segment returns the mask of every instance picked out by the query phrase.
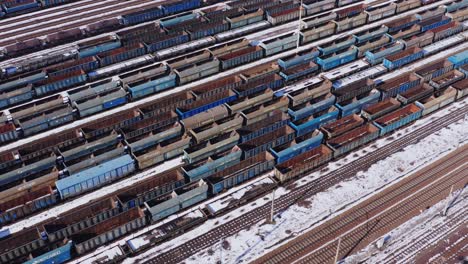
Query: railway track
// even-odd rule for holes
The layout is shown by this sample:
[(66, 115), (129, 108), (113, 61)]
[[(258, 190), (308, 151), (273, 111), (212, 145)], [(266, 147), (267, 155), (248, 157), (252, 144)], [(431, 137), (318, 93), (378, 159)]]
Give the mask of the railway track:
[[(275, 202), (275, 213), (281, 212), (301, 199), (309, 197), (353, 176), (359, 171), (366, 169), (376, 162), (397, 152), (405, 147), (410, 145), (452, 123), (462, 119), (464, 115), (468, 110), (468, 106), (464, 107), (451, 113), (443, 118), (438, 119), (426, 126), (422, 127), (383, 147), (378, 149), (364, 157), (350, 163), (335, 171), (305, 185), (294, 188), (287, 194), (278, 198)], [(193, 239), (166, 252), (162, 253), (147, 262), (151, 263), (176, 263), (180, 262), (201, 250), (218, 242), (222, 238), (232, 235), (266, 218), (270, 210), (270, 204), (266, 204), (253, 211), (247, 213), (208, 232), (203, 235)], [(293, 182), (287, 184), (292, 186)]]
[(462, 225), (468, 221), (468, 217), (465, 211), (458, 211), (450, 214), (444, 222), (439, 224), (429, 232), (424, 233), (423, 235), (418, 237), (417, 240), (412, 240), (412, 244), (401, 247), (388, 254), (384, 260), (385, 263), (395, 263), (408, 261), (412, 259), (414, 260), (418, 253), (429, 249), (434, 243), (434, 241), (441, 241), (446, 240), (447, 234), (451, 234), (457, 231), (460, 227)]
[[(457, 164), (458, 169), (453, 170), (450, 166), (455, 164), (451, 163), (442, 171), (438, 172), (442, 174), (448, 172), (448, 176), (444, 176), (434, 183), (434, 187), (423, 188), (421, 192), (409, 198), (397, 203), (387, 211), (369, 221), (364, 221), (359, 227), (352, 230), (341, 238), (341, 243), (336, 239), (332, 242), (321, 248), (299, 259), (288, 263), (331, 263), (334, 259), (337, 248), (339, 243), (339, 259), (345, 257), (349, 254), (362, 248), (383, 234), (384, 234), (400, 224), (412, 218), (425, 208), (433, 205), (446, 197), (452, 185), (460, 189), (466, 182), (467, 173), (465, 164), (466, 158)], [(266, 261), (265, 263), (278, 263), (273, 261)], [(398, 198), (403, 198), (403, 195)]]
[(468, 251), (468, 227), (466, 224), (461, 226), (456, 230), (448, 235), (442, 240), (431, 250), (422, 252), (414, 261), (417, 264), (421, 264), (430, 262), (433, 263), (467, 263), (462, 260), (467, 261)]

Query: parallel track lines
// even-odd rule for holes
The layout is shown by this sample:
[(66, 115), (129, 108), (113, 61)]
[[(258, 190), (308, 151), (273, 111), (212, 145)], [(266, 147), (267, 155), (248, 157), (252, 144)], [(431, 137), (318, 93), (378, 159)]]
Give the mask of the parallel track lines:
[[(341, 249), (348, 249), (352, 250), (354, 246), (358, 246), (355, 241), (360, 242), (362, 237), (363, 229), (368, 229), (370, 225), (360, 226), (355, 230), (357, 223), (366, 223), (367, 220), (378, 215), (384, 210), (406, 197), (406, 194), (415, 192), (423, 186), (426, 186), (433, 182), (438, 177), (440, 172), (451, 170), (450, 165), (456, 165), (461, 166), (466, 159), (467, 155), (466, 153), (449, 161), (449, 162), (432, 170), (425, 174), (418, 176), (415, 180), (413, 177), (404, 179), (392, 187), (392, 192), (386, 191), (358, 205), (344, 214), (317, 227), (308, 233), (298, 238), (297, 242), (291, 242), (299, 245), (291, 249), (288, 245), (283, 246), (283, 249), (279, 248), (278, 250), (288, 252), (285, 259), (279, 258), (275, 251), (271, 252), (266, 256), (271, 256), (270, 261), (262, 258), (257, 263), (282, 263), (286, 262), (290, 263), (300, 258), (312, 250), (319, 248), (325, 241), (332, 241), (349, 230), (353, 230), (349, 235), (355, 239), (347, 240), (341, 241)], [(330, 250), (329, 244), (322, 254), (314, 254), (313, 258), (307, 257), (305, 262), (302, 260), (298, 263), (306, 263), (312, 261), (319, 263), (329, 260), (329, 256), (327, 251), (331, 251), (331, 255), (333, 255), (334, 250)], [(371, 224), (370, 230), (378, 227), (383, 222), (376, 222), (375, 225)], [(379, 228), (384, 228), (384, 225)]]
[[(465, 179), (468, 175), (468, 172), (459, 169), (456, 173), (452, 173), (444, 179), (446, 180), (433, 188), (424, 188), (420, 195), (411, 200), (408, 199), (403, 202), (398, 204), (396, 208), (388, 211), (380, 217), (375, 218), (368, 222), (362, 222), (367, 224), (362, 225), (355, 229), (348, 235), (344, 236), (340, 245), (340, 257), (360, 249), (381, 235), (389, 231), (403, 221), (407, 220), (418, 213), (421, 209), (428, 205), (433, 205), (445, 197), (452, 183), (461, 188), (465, 183)], [(306, 256), (298, 261), (287, 263), (330, 263), (334, 260), (334, 256), (337, 249), (338, 243), (336, 239), (333, 242)], [(269, 261), (268, 263), (275, 263)]]
[(395, 263), (399, 262), (408, 261), (408, 259), (412, 259), (416, 256), (418, 252), (425, 250), (431, 246), (431, 241), (441, 241), (445, 237), (447, 233), (451, 233), (457, 229), (460, 224), (468, 221), (468, 217), (465, 211), (459, 211), (454, 213), (454, 215), (449, 215), (449, 218), (434, 229), (430, 232), (426, 233), (422, 236), (418, 237), (418, 240), (413, 240), (411, 245), (399, 248), (387, 255), (384, 260), (385, 263)]
[[(300, 199), (308, 197), (325, 190), (343, 180), (352, 177), (358, 172), (366, 169), (376, 162), (393, 154), (448, 125), (459, 120), (463, 119), (463, 115), (468, 111), (468, 106), (465, 106), (416, 130), (412, 133), (408, 134), (397, 140), (363, 157), (348, 164), (337, 170), (307, 184), (296, 188), (287, 194), (278, 198), (275, 202), (275, 211), (279, 212), (284, 210), (291, 205), (295, 203)], [(270, 209), (270, 203), (258, 208), (254, 211), (249, 212), (206, 233), (168, 251), (160, 254), (147, 262), (152, 263), (176, 263), (180, 262), (201, 250), (218, 242), (220, 238), (227, 237), (236, 233), (265, 219)]]

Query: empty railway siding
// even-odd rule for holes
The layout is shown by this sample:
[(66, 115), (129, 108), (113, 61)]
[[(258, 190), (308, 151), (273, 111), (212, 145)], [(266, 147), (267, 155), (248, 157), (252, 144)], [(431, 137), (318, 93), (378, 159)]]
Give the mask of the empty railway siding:
[(431, 206), (447, 196), (451, 186), (456, 190), (462, 187), (467, 183), (466, 176), (468, 176), (467, 166), (468, 156), (468, 146), (464, 146), (432, 164), (416, 172), (392, 186), (360, 203), (347, 211), (285, 244), (253, 262), (254, 264), (263, 263), (328, 263), (333, 262), (337, 249), (339, 238), (341, 238), (338, 260), (343, 258), (361, 249), (379, 237), (418, 214), (421, 209)]
[[(342, 181), (351, 178), (358, 172), (366, 169), (376, 162), (389, 156), (433, 133), (450, 124), (463, 119), (463, 115), (468, 112), (468, 106), (466, 106), (440, 119), (438, 119), (426, 126), (419, 128), (413, 132), (361, 158), (348, 164), (337, 170), (305, 185), (294, 189), (287, 194), (275, 200), (275, 213), (280, 212), (300, 200), (310, 197), (315, 194), (325, 190)], [(156, 264), (165, 263), (179, 263), (200, 251), (219, 242), (222, 238), (227, 237), (255, 224), (260, 221), (265, 220), (271, 209), (271, 205), (267, 204), (238, 218), (234, 219), (223, 225), (215, 228), (203, 235), (188, 241), (187, 242), (168, 251), (160, 254), (148, 262)], [(294, 181), (288, 184), (294, 185)]]
[[(439, 245), (443, 244), (447, 245), (454, 244), (452, 239), (450, 238), (457, 233), (459, 233), (460, 229), (467, 228), (462, 225), (468, 220), (466, 212), (462, 210), (454, 211), (450, 208), (444, 222), (438, 224), (430, 233), (426, 232), (421, 236), (414, 240), (410, 243), (390, 252), (385, 257), (383, 261), (386, 263), (391, 263), (404, 262), (410, 259), (419, 259), (431, 254), (426, 254), (426, 252), (434, 252), (431, 250), (438, 251), (434, 248), (440, 248)], [(458, 198), (454, 205), (462, 201), (468, 197), (465, 193), (463, 196)], [(463, 241), (459, 244), (463, 245)], [(452, 251), (452, 253), (457, 253)]]

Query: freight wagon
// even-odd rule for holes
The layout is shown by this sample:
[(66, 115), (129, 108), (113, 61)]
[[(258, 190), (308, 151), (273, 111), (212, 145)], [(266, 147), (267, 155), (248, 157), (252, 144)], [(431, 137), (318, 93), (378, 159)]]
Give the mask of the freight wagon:
[(361, 112), (361, 116), (362, 116), (368, 120), (373, 120), (384, 115), (397, 109), (401, 106), (401, 103), (397, 100), (393, 98), (387, 98), (382, 101), (372, 105), (365, 107)]
[(123, 177), (131, 173), (135, 170), (135, 163), (130, 155), (124, 155), (117, 158), (107, 161), (96, 167), (92, 167), (70, 176), (59, 180), (55, 183), (60, 196), (63, 199), (75, 196), (88, 191), (94, 189)]
[(332, 150), (324, 145), (319, 145), (319, 146), (302, 154), (299, 155), (294, 158), (282, 163), (277, 164), (274, 171), (276, 178), (281, 182), (285, 182), (289, 180), (309, 172), (323, 164), (324, 164), (331, 160), (333, 156)]
[(375, 82), (368, 78), (367, 79), (363, 79), (347, 85), (337, 88), (334, 89), (333, 93), (336, 97), (336, 103), (340, 103), (358, 97), (358, 98), (362, 96), (363, 95), (367, 95), (367, 93), (371, 91), (375, 86)]
[(384, 35), (388, 32), (388, 28), (386, 26), (382, 25), (382, 26), (373, 27), (373, 28), (354, 34), (353, 36), (356, 40), (357, 45), (358, 44), (367, 42), (371, 40), (376, 39)]
[(389, 80), (383, 82), (379, 82), (379, 85), (376, 86), (377, 89), (381, 91), (382, 99), (391, 97), (395, 97), (396, 95), (406, 91), (420, 84), (421, 82), (421, 78), (412, 73), (408, 73), (400, 77), (395, 77)]
[(331, 22), (325, 22), (306, 28), (305, 30), (301, 30), (299, 34), (300, 34), (300, 44), (303, 45), (305, 44), (313, 41), (319, 39), (332, 35), (335, 33), (336, 24), (335, 24)]
[(303, 3), (303, 7), (306, 11), (306, 15), (309, 16), (323, 12), (334, 8), (335, 6), (335, 1), (331, 0), (306, 0), (301, 3)]
[(240, 143), (248, 141), (261, 136), (272, 131), (284, 126), (289, 123), (289, 116), (285, 114), (279, 110), (273, 110), (267, 115), (262, 119), (257, 122), (250, 124), (245, 125), (241, 128), (237, 130), (237, 131), (240, 136)]
[(451, 22), (435, 29), (429, 31), (434, 33), (434, 42), (437, 42), (443, 39), (454, 35), (459, 33), (463, 31), (463, 24), (460, 23), (456, 21)]
[(321, 127), (320, 130), (323, 132), (327, 139), (329, 139), (340, 135), (344, 133), (360, 126), (363, 125), (364, 121), (361, 117), (355, 114), (350, 115), (339, 119), (337, 121), (331, 122)]
[(332, 106), (327, 109), (323, 111), (314, 114), (308, 117), (290, 123), (290, 125), (296, 132), (296, 136), (302, 136), (310, 133), (324, 125), (334, 121), (339, 117), (339, 110), (334, 106)]
[(370, 93), (370, 94), (365, 96), (361, 95), (349, 102), (341, 102), (336, 104), (336, 106), (339, 110), (340, 112), (340, 116), (343, 117), (353, 114), (357, 114), (361, 112), (362, 109), (368, 106), (376, 103), (380, 100), (381, 94), (379, 91), (375, 91)]
[(323, 139), (323, 135), (320, 131), (316, 130), (308, 135), (305, 135), (301, 137), (296, 138), (293, 142), (278, 146), (270, 149), (270, 151), (275, 158), (277, 163), (281, 163), (291, 159), (320, 145)]
[(299, 120), (321, 112), (326, 110), (334, 104), (336, 100), (335, 96), (328, 93), (320, 97), (316, 98), (312, 98), (304, 103), (290, 108), (288, 109), (288, 113), (291, 117), (292, 121), (297, 121)]
[(209, 191), (213, 194), (217, 194), (227, 189), (231, 188), (251, 179), (267, 171), (273, 169), (275, 162), (273, 156), (268, 152), (262, 152), (257, 155), (247, 158), (235, 165), (231, 166), (208, 177), (207, 179), (209, 186)]
[(284, 125), (286, 126), (279, 127), (274, 130), (267, 132), (262, 135), (255, 138), (251, 140), (245, 141), (237, 146), (243, 151), (243, 158), (246, 159), (267, 151), (271, 148), (291, 142), (295, 137), (296, 133), (290, 126)]
[(266, 89), (266, 90), (253, 94), (243, 97), (241, 97), (234, 101), (227, 103), (226, 104), (231, 114), (236, 113), (238, 113), (248, 109), (265, 103), (273, 99), (274, 94), (272, 90), (270, 89)]
[(457, 90), (457, 94), (456, 99), (458, 99), (462, 98), (468, 94), (468, 79), (464, 79), (464, 80), (459, 81), (451, 86)]
[(394, 15), (396, 12), (397, 4), (393, 3), (382, 3), (384, 4), (379, 4), (372, 6), (368, 7), (365, 11), (365, 12), (368, 16), (368, 21), (369, 23), (375, 21)]
[(402, 108), (390, 113), (383, 116), (373, 121), (373, 124), (380, 129), (380, 137), (399, 128), (420, 118), (422, 114), (423, 109), (414, 104), (410, 104)]
[(468, 63), (468, 50), (466, 50), (456, 54), (449, 57), (448, 60), (450, 62), (455, 66), (453, 67), (459, 67), (464, 65)]
[[(434, 34), (430, 31), (426, 31), (418, 34), (412, 35), (413, 36), (403, 38), (401, 41), (405, 46), (406, 49), (413, 47), (423, 48), (425, 46), (429, 45), (433, 43)], [(423, 53), (426, 54), (424, 51), (423, 49)]]
[(357, 48), (351, 46), (348, 50), (336, 52), (336, 53), (325, 56), (321, 56), (317, 58), (317, 64), (321, 65), (322, 70), (329, 70), (331, 69), (352, 61), (356, 59), (357, 57)]
[(289, 101), (290, 108), (303, 104), (313, 99), (321, 97), (329, 93), (329, 92), (332, 87), (331, 81), (319, 79), (321, 80), (316, 83), (306, 84), (306, 86), (302, 89), (292, 91), (287, 93), (287, 96), (290, 102)]
[(374, 140), (379, 137), (379, 128), (371, 124), (366, 124), (366, 125), (356, 128), (341, 135), (331, 139), (327, 140), (327, 144), (333, 151), (333, 157), (336, 158), (357, 148), (368, 143), (369, 142)]
[(265, 52), (265, 56), (270, 56), (296, 47), (298, 42), (298, 36), (294, 33), (290, 33), (280, 36), (267, 40), (260, 41), (257, 45), (258, 45), (263, 48)]
[(202, 180), (198, 181), (200, 182), (195, 182), (189, 185), (184, 186), (177, 189), (163, 201), (162, 197), (158, 198), (145, 202), (145, 206), (153, 222), (170, 215), (204, 200), (208, 197), (208, 185)]
[(415, 102), (415, 103), (419, 108), (423, 109), (422, 113), (422, 117), (437, 110), (455, 101), (456, 99), (457, 94), (457, 90), (453, 88), (448, 88), (439, 95), (438, 97), (432, 96), (426, 99), (419, 101)]
[(438, 60), (427, 65), (421, 67), (415, 70), (416, 75), (420, 77), (425, 81), (423, 82), (429, 82), (431, 79), (436, 78), (452, 70), (453, 70), (454, 66), (452, 63), (447, 60), (443, 59), (442, 60)]
[(457, 82), (465, 78), (465, 74), (457, 70), (452, 70), (438, 77), (431, 79), (429, 83), (432, 86), (436, 89), (436, 91), (443, 89), (451, 85), (452, 84)]
[(412, 62), (421, 58), (424, 56), (423, 50), (417, 47), (411, 47), (409, 48), (389, 56), (383, 59), (383, 65), (390, 70), (391, 70), (402, 67), (402, 66)]
[(372, 65), (375, 65), (383, 62), (384, 59), (389, 56), (403, 50), (405, 46), (404, 45), (403, 43), (397, 42), (393, 42), (383, 46), (375, 48), (371, 50), (369, 50), (364, 53), (367, 61)]
[(412, 102), (426, 98), (432, 95), (434, 91), (434, 88), (425, 83), (414, 87), (400, 94), (398, 94), (396, 98), (403, 104), (408, 104)]
[(313, 48), (310, 50), (302, 51), (290, 56), (284, 58), (278, 59), (277, 63), (281, 68), (282, 70), (286, 70), (293, 67), (305, 64), (305, 63), (314, 62), (317, 57), (318, 57), (320, 53), (317, 49), (318, 48)]

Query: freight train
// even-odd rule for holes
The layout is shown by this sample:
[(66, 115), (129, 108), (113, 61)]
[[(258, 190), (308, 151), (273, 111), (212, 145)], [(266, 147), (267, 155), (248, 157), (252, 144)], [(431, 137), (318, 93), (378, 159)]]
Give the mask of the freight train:
[[(290, 180), (393, 131), (463, 96), (467, 86), (462, 71), (467, 62), (466, 51), (449, 58), (453, 68), (445, 72), (433, 71), (430, 82), (414, 86), (392, 98), (376, 103), (361, 105), (363, 116), (344, 112), (342, 105), (347, 102), (356, 103), (355, 98), (367, 92), (354, 89), (364, 87), (360, 80), (331, 93), (319, 92), (332, 86), (328, 80), (279, 96), (268, 89), (242, 99), (219, 104), (205, 112), (191, 107), (177, 108), (187, 116), (181, 118), (171, 111), (160, 113), (150, 119), (129, 121), (118, 117), (113, 121), (121, 124), (119, 130), (100, 119), (70, 136), (58, 135), (60, 144), (21, 156), (20, 152), (10, 153), (10, 157), (2, 156), (3, 166), (20, 166), (18, 170), (2, 175), (3, 188), (20, 178), (27, 180), (2, 192), (2, 222), (6, 223), (39, 211), (60, 201), (72, 198), (135, 173), (147, 172), (147, 168), (182, 154), (185, 164), (161, 174), (157, 174), (131, 187), (115, 192), (93, 205), (56, 218), (41, 226), (8, 236), (8, 232), (4, 230), (5, 239), (2, 244), (6, 247), (0, 261), (9, 262), (26, 257), (23, 252), (38, 254), (48, 250), (62, 250), (51, 245), (62, 245), (63, 239), (72, 243), (73, 256), (83, 254), (109, 241), (170, 216), (240, 184), (273, 170), (275, 178), (268, 178), (271, 186)], [(197, 211), (194, 220), (198, 223), (210, 215), (220, 214), (229, 207), (218, 210), (213, 204), (202, 211)], [(384, 82), (387, 91), (411, 83), (414, 78), (403, 79), (398, 77)], [(182, 228), (177, 233), (196, 224), (185, 219), (172, 219)], [(140, 247), (134, 239), (129, 246), (135, 253)], [(231, 94), (222, 86), (218, 86), (221, 94), (223, 98)], [(210, 84), (214, 87), (231, 82), (220, 80)], [(333, 98), (334, 104), (326, 104), (319, 98)], [(250, 200), (251, 194), (235, 202), (239, 204)], [(160, 110), (165, 106), (160, 100), (153, 109)], [(31, 244), (19, 245), (24, 235)], [(270, 189), (257, 187), (256, 195)], [(205, 90), (203, 86), (197, 90), (200, 97)], [(307, 109), (310, 105), (311, 109), (299, 115), (298, 110)], [(333, 118), (323, 118), (334, 112)], [(167, 235), (151, 241), (161, 241)], [(373, 87), (368, 78), (364, 82)], [(380, 95), (380, 90), (370, 93)], [(175, 118), (176, 122), (168, 121)]]
[[(24, 137), (112, 108), (221, 72), (295, 47), (299, 36), (290, 33), (261, 41), (237, 40), (156, 64), (154, 55), (144, 55), (148, 44), (143, 45), (139, 40), (122, 47), (122, 42), (135, 41), (134, 35), (145, 36), (160, 29), (153, 24), (145, 26), (142, 30), (131, 30), (117, 38), (108, 37), (86, 41), (79, 52), (81, 59), (76, 59), (5, 80), (0, 83), (0, 89), (3, 95), (0, 101), (0, 107), (9, 108), (9, 114), (3, 114), (2, 123), (7, 123), (9, 136), (5, 134), (0, 141), (2, 143)], [(432, 45), (424, 46), (414, 32), (407, 30), (417, 26), (420, 33), (417, 16), (409, 16), (394, 22), (347, 37), (337, 39), (313, 49), (296, 54), (294, 58), (282, 58), (276, 64), (282, 66), (275, 84), (272, 88), (276, 89), (285, 84), (291, 83), (322, 71), (329, 70), (364, 56), (364, 61), (357, 61), (365, 67), (382, 63), (385, 68), (390, 69), (397, 68), (448, 47), (464, 42), (467, 34), (459, 33), (467, 28), (466, 23), (461, 24), (457, 22), (448, 24), (443, 19), (436, 28), (421, 33), (429, 33), (424, 39), (426, 44), (458, 34), (457, 37), (442, 40)], [(120, 75), (111, 79), (105, 79), (112, 75), (139, 65), (149, 65)], [(248, 73), (239, 74), (244, 83), (249, 83)], [(40, 99), (47, 95), (61, 93), (62, 104), (57, 96)], [(28, 126), (23, 119), (34, 119), (35, 126)], [(39, 109), (48, 113), (33, 111), (28, 113), (20, 109)], [(340, 76), (333, 73), (324, 77), (333, 80)], [(72, 88), (90, 81), (96, 81), (76, 89)], [(12, 107), (36, 99), (33, 103)], [(396, 37), (406, 37), (405, 41)], [(237, 97), (244, 96), (238, 92)], [(437, 14), (441, 19), (445, 16)], [(432, 21), (433, 17), (426, 14)], [(22, 115), (14, 114), (21, 111)]]
[[(406, 54), (383, 59), (395, 64), (372, 66), (362, 60), (369, 68), (365, 75), (353, 75), (353, 70), (334, 69), (341, 79), (325, 78), (325, 74), (314, 77), (318, 58), (337, 53), (335, 46), (349, 51), (348, 43), (353, 38), (344, 38), (300, 53), (195, 87), (188, 92), (179, 92), (107, 118), (100, 118), (75, 130), (67, 130), (21, 148), (1, 154), (2, 222), (6, 224), (38, 212), (63, 200), (73, 199), (87, 192), (136, 173), (147, 174), (148, 178), (133, 186), (113, 193), (100, 200), (67, 213), (36, 227), (10, 235), (7, 229), (2, 230), (0, 261), (8, 263), (26, 260), (35, 261), (61, 256), (65, 259), (86, 253), (99, 246), (152, 223), (163, 224), (154, 232), (127, 242), (128, 250), (136, 252), (196, 225), (211, 215), (215, 215), (272, 189), (277, 184), (290, 180), (419, 118), (467, 94), (466, 67), (468, 55), (466, 50), (444, 60), (434, 62), (419, 68), (409, 76), (392, 76), (382, 79), (380, 75), (415, 60)], [(56, 115), (68, 122), (68, 114), (85, 116), (112, 107), (116, 95), (129, 99), (129, 94), (144, 96), (151, 85), (163, 87), (191, 81), (200, 77), (198, 70), (215, 71), (214, 62), (231, 46), (255, 54), (262, 46), (236, 42), (229, 45), (180, 57), (162, 64), (152, 65), (67, 92), (67, 96), (54, 96), (8, 111), (10, 116), (2, 116), (7, 121), (1, 128), (4, 137), (19, 123), (31, 135), (57, 123)], [(231, 199), (228, 206), (220, 209), (219, 204), (209, 203), (204, 209), (174, 214), (249, 180), (255, 181), (240, 199)], [(150, 171), (152, 167), (177, 156), (183, 156), (184, 164), (161, 174)], [(466, 39), (466, 35), (459, 34), (428, 46), (427, 52), (456, 45), (455, 37)], [(263, 46), (275, 53), (278, 45), (270, 45), (275, 41), (266, 41)], [(391, 33), (406, 32), (415, 25), (410, 21), (405, 27)], [(225, 55), (226, 67), (230, 67), (232, 57)], [(259, 177), (273, 170), (274, 177)], [(309, 78), (299, 84), (294, 81)]]

